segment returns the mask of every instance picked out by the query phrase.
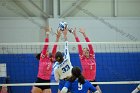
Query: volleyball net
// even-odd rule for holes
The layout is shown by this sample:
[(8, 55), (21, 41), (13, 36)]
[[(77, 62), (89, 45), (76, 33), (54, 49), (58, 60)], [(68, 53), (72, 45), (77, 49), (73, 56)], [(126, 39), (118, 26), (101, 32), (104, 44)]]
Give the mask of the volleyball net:
[[(78, 49), (77, 45), (80, 44), (84, 47), (88, 47), (87, 44), (92, 44), (95, 52), (95, 57), (97, 66), (96, 79), (97, 82), (92, 82), (92, 84), (99, 84), (101, 88), (101, 90), (105, 93), (120, 93), (120, 89), (124, 93), (131, 93), (132, 90), (139, 84), (140, 84), (140, 42), (87, 42), (82, 42), (78, 43), (74, 42), (69, 42), (69, 48), (71, 60), (73, 66), (78, 66), (82, 69), (79, 57)], [(49, 46), (49, 52), (53, 51), (52, 50), (53, 45), (57, 43), (54, 42), (46, 43), (39, 42), (37, 43), (0, 43), (0, 86), (8, 86), (10, 93), (18, 93), (20, 90), (20, 93), (29, 93), (31, 90), (32, 86), (37, 85), (49, 85), (57, 87), (58, 83), (55, 82), (53, 76), (51, 79), (52, 83), (33, 83), (36, 81), (38, 70), (38, 65), (39, 63), (35, 56), (36, 56), (36, 54), (40, 53), (42, 49), (44, 44), (48, 44)], [(63, 52), (64, 48), (64, 42), (60, 42), (56, 44), (58, 45), (58, 46), (57, 50)], [(57, 88), (54, 89), (57, 90)]]

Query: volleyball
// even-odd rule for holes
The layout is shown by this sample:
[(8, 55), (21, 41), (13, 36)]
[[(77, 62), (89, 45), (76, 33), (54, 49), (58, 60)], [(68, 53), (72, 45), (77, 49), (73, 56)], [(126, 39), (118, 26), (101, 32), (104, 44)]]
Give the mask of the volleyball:
[(68, 25), (67, 22), (65, 22), (61, 21), (59, 24), (59, 29), (62, 31), (64, 31), (64, 28), (67, 28)]

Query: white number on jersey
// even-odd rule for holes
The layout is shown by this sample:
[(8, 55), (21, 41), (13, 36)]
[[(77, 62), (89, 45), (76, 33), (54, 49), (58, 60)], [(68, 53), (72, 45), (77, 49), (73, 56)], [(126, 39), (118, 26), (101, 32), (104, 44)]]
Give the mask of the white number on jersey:
[(82, 90), (83, 87), (82, 84), (78, 83), (78, 90)]

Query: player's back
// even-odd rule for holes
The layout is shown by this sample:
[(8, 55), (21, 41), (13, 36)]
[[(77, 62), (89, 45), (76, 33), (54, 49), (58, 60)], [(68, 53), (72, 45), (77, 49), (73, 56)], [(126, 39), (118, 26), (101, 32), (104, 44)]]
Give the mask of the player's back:
[(73, 67), (69, 59), (65, 59), (62, 63), (58, 65), (57, 69), (60, 76), (60, 80), (61, 79), (67, 78), (66, 77), (71, 75), (71, 71)]
[(93, 85), (88, 81), (86, 79), (84, 84), (80, 84), (78, 81), (78, 79), (75, 80), (75, 81), (71, 83), (71, 82), (68, 81), (67, 83), (70, 87), (69, 88), (71, 93), (87, 93), (88, 90), (90, 90), (94, 92), (96, 90), (94, 86), (93, 88)]

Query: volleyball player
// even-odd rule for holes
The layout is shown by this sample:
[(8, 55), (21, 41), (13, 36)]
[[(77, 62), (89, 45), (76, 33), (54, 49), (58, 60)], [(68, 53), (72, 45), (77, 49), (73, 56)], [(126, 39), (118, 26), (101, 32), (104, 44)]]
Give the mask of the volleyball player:
[(54, 72), (55, 79), (58, 83), (59, 81), (58, 92), (59, 93), (60, 93), (60, 92), (64, 85), (66, 81), (67, 77), (71, 76), (71, 70), (73, 67), (70, 60), (69, 49), (68, 48), (67, 33), (68, 29), (66, 27), (63, 32), (62, 32), (64, 36), (65, 42), (64, 57), (62, 53), (58, 51), (55, 56), (55, 60), (59, 63), (58, 66), (55, 67)]
[(61, 91), (61, 93), (67, 93), (68, 89), (71, 93), (87, 93), (88, 91), (89, 90), (95, 93), (99, 93), (96, 89), (89, 81), (84, 79), (84, 76), (83, 76), (79, 67), (73, 67), (71, 72), (72, 74), (72, 75), (65, 84)]
[[(95, 82), (96, 72), (96, 66), (95, 55), (94, 50), (92, 44), (88, 44), (88, 49), (87, 47), (82, 49), (82, 45), (80, 44), (78, 44), (78, 48), (80, 60), (82, 68), (82, 73), (85, 78), (86, 79), (90, 81)], [(84, 37), (86, 41), (86, 42), (90, 42), (90, 41), (85, 32), (83, 28), (80, 28), (80, 31), (79, 31)], [(73, 34), (76, 40), (76, 42), (80, 42), (80, 41), (76, 33), (76, 27), (73, 32)], [(102, 93), (100, 88), (99, 85), (95, 84), (93, 85), (95, 86), (97, 90), (99, 90), (100, 93)]]
[[(36, 56), (38, 60), (39, 58), (39, 67), (38, 72), (37, 79), (36, 83), (50, 83), (50, 79), (52, 70), (53, 60), (54, 62), (54, 58), (56, 51), (57, 47), (56, 43), (53, 47), (52, 54), (49, 54), (48, 49), (48, 45), (45, 44), (41, 53), (42, 54), (39, 54)], [(34, 87), (33, 85), (32, 92), (33, 93), (51, 93), (50, 85), (39, 86), (35, 85)], [(45, 43), (48, 43), (49, 42), (49, 38), (50, 28), (45, 28), (46, 36)], [(56, 42), (58, 42), (60, 37), (60, 31), (57, 31), (56, 40)]]

